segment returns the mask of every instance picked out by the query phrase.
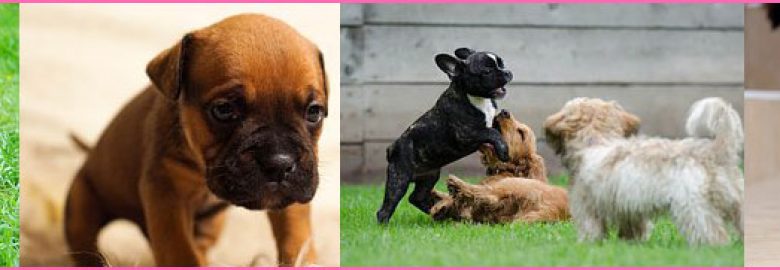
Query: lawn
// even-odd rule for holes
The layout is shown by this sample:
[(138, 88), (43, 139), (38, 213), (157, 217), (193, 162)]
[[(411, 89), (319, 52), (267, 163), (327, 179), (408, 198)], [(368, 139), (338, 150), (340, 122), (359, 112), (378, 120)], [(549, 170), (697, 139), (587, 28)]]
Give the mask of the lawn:
[[(341, 265), (346, 266), (591, 266), (743, 266), (743, 242), (738, 240), (725, 247), (689, 247), (666, 217), (657, 221), (651, 239), (644, 243), (634, 243), (619, 240), (612, 232), (608, 240), (593, 244), (581, 244), (576, 241), (576, 231), (571, 222), (551, 224), (527, 224), (489, 225), (448, 222), (435, 222), (404, 200), (387, 226), (379, 226), (375, 220), (375, 212), (381, 203), (383, 192), (382, 186), (359, 186), (341, 185)], [(568, 180), (565, 176), (552, 179), (555, 183), (564, 183)], [(440, 180), (438, 189), (445, 191)]]
[(19, 150), (18, 111), (18, 72), (19, 68), (18, 59), (18, 4), (0, 4), (0, 266), (18, 266), (19, 240), (18, 195), (19, 191), (19, 164), (18, 160)]

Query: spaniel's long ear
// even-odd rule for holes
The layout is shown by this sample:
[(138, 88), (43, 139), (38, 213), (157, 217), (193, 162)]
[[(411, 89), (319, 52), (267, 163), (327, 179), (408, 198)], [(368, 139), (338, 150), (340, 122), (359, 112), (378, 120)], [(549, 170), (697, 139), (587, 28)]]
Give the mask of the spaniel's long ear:
[(146, 70), (148, 76), (156, 88), (165, 96), (173, 100), (177, 100), (182, 91), (186, 77), (185, 71), (192, 41), (192, 35), (191, 33), (184, 36), (181, 41), (172, 47), (163, 51), (148, 63)]
[(545, 139), (546, 143), (558, 154), (563, 153), (564, 148), (563, 141), (565, 134), (563, 134), (565, 131), (556, 125), (563, 120), (564, 116), (562, 113), (558, 112), (558, 113), (552, 115), (547, 118), (544, 123)]
[(622, 112), (624, 136), (629, 137), (637, 134), (640, 126), (640, 119), (636, 116), (627, 112)]

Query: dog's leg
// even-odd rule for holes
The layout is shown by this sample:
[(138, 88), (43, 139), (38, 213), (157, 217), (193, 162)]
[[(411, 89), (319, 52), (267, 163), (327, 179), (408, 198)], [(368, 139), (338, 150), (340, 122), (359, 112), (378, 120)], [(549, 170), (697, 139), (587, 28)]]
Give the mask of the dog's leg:
[(226, 215), (226, 211), (222, 208), (212, 213), (207, 213), (207, 215), (201, 216), (196, 216), (195, 225), (195, 243), (201, 254), (206, 254), (209, 249), (215, 245), (223, 228)]
[(477, 185), (470, 184), (464, 181), (453, 175), (450, 175), (447, 181), (447, 186), (451, 196), (456, 199), (463, 199), (471, 201), (480, 202), (485, 202), (490, 204), (497, 203), (498, 197), (493, 194), (489, 191), (490, 187), (486, 185), (481, 184)]
[(733, 211), (734, 212), (733, 217), (733, 221), (732, 219), (733, 224), (738, 231), (741, 239), (744, 239), (744, 226), (743, 215), (742, 210), (740, 205), (735, 205)]
[(428, 173), (418, 175), (414, 177), (415, 188), (409, 198), (410, 203), (415, 206), (422, 211), (426, 213), (430, 213), (431, 207), (437, 202), (437, 198), (431, 195), (431, 191), (433, 190), (435, 185), (438, 180), (440, 174), (440, 170), (435, 170), (435, 171)]
[(303, 266), (315, 263), (316, 257), (312, 236), (310, 206), (310, 204), (293, 204), (281, 210), (268, 212), (276, 242), (278, 253), (278, 261), (280, 266)]
[(74, 260), (75, 266), (102, 266), (107, 265), (102, 256), (99, 252), (97, 244), (98, 235), (101, 229), (109, 220), (101, 207), (102, 204), (93, 192), (92, 188), (80, 172), (72, 184), (67, 198), (65, 214), (65, 235), (69, 248), (70, 256)]
[(509, 149), (506, 143), (503, 139), (501, 134), (495, 129), (489, 128), (486, 132), (480, 133), (481, 137), (479, 139), (479, 144), (487, 143), (493, 146), (497, 157), (503, 162), (507, 162), (510, 160), (509, 153)]
[(678, 229), (686, 238), (689, 244), (694, 245), (706, 244), (709, 245), (720, 245), (727, 244), (729, 239), (727, 231), (725, 227), (724, 221), (719, 212), (711, 206), (705, 199), (692, 196), (682, 196), (677, 201), (673, 201), (671, 207), (671, 216)]
[(619, 225), (618, 232), (618, 237), (622, 239), (628, 240), (645, 241), (649, 239), (650, 233), (652, 230), (652, 223), (648, 220), (643, 218), (636, 220), (628, 220), (624, 221)]
[(602, 240), (606, 234), (607, 228), (605, 220), (599, 218), (589, 205), (590, 201), (583, 192), (575, 185), (570, 193), (571, 197), (570, 209), (572, 217), (576, 224), (578, 232), (578, 237), (580, 242), (593, 242)]
[[(176, 177), (170, 175), (146, 176), (139, 181), (139, 188), (149, 242), (157, 266), (202, 266), (206, 265), (205, 255), (198, 250), (194, 237), (195, 220), (194, 213), (194, 207), (187, 198), (197, 196), (194, 191), (176, 186), (178, 182), (194, 181), (186, 176), (196, 177), (197, 174), (177, 165), (171, 165), (166, 170), (158, 169), (149, 169), (153, 172), (165, 172), (175, 174)], [(163, 166), (169, 163), (162, 161)], [(177, 181), (171, 180), (175, 177)]]
[(406, 169), (402, 169), (396, 164), (388, 164), (387, 175), (388, 178), (386, 183), (384, 199), (381, 207), (377, 214), (377, 220), (380, 224), (384, 224), (388, 223), (398, 204), (402, 199), (408, 189), (410, 180), (412, 176), (411, 168)]

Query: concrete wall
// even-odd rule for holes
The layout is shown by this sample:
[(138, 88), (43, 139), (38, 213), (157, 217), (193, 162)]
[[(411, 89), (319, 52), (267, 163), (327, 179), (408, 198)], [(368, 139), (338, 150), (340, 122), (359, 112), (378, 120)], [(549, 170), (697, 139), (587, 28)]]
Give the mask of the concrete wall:
[[(723, 96), (742, 112), (743, 52), (743, 5), (714, 4), (710, 5), (564, 5), (550, 4), (477, 5), (358, 5), (342, 5), (341, 34), (342, 113), (341, 118), (341, 174), (343, 183), (375, 183), (383, 181), (385, 164), (384, 148), (422, 113), (431, 107), (440, 93), (446, 88), (448, 78), (435, 67), (433, 55), (463, 47), (494, 51), (502, 57), (515, 76), (507, 97), (498, 103), (535, 129), (541, 150), (553, 175), (562, 171), (558, 160), (545, 145), (541, 127), (542, 121), (572, 97), (587, 96), (618, 100), (626, 109), (640, 116), (643, 120), (642, 133), (670, 137), (684, 136), (682, 126), (688, 105), (704, 96)], [(444, 172), (479, 175), (485, 172), (473, 155), (446, 168)]]

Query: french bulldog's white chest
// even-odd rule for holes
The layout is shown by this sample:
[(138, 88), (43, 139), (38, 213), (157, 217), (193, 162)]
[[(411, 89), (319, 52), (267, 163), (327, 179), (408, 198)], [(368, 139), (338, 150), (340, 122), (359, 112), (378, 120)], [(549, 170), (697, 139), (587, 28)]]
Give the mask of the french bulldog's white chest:
[(488, 98), (477, 97), (469, 95), (467, 95), (470, 102), (473, 106), (482, 111), (485, 116), (485, 122), (487, 127), (492, 127), (493, 120), (497, 113), (497, 109), (494, 105), (492, 100)]

